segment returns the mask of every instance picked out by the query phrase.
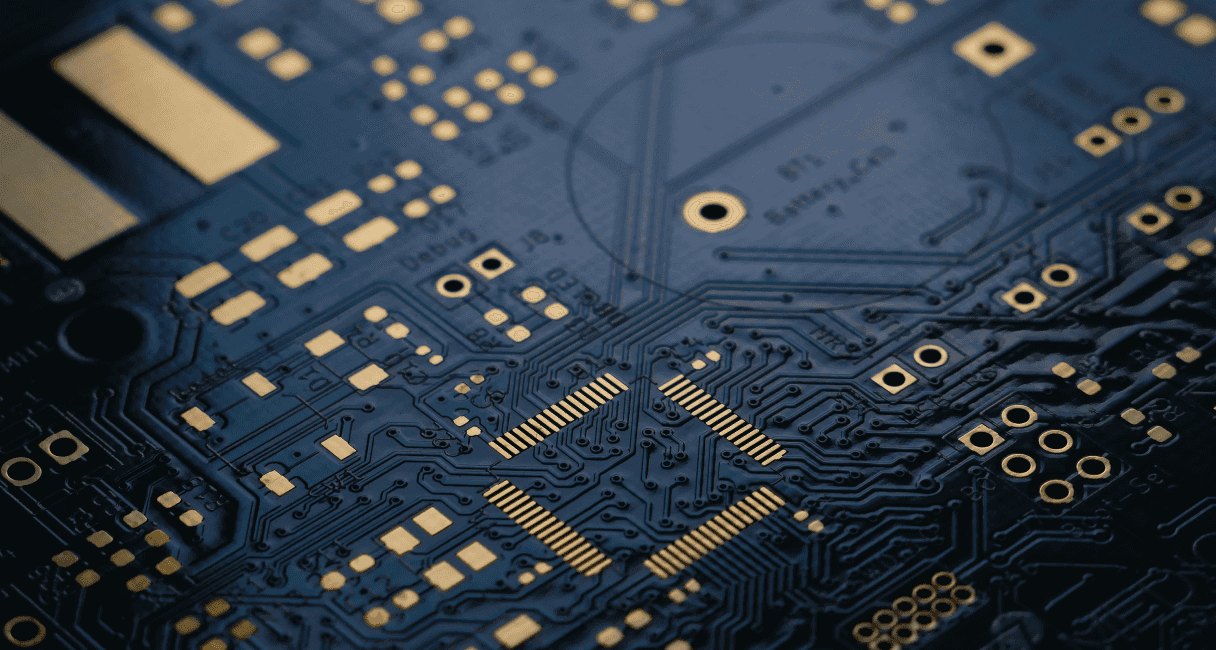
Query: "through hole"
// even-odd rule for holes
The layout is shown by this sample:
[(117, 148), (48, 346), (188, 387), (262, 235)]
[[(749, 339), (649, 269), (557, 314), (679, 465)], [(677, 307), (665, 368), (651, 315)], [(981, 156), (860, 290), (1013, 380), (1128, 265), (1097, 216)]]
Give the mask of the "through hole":
[(909, 628), (901, 628), (903, 627), (893, 630), (893, 634), (902, 641), (906, 641), (907, 639), (911, 638), (912, 634), (912, 630)]
[(951, 604), (946, 602), (939, 602), (934, 604), (934, 610), (940, 612), (949, 612), (951, 608)]
[(930, 598), (935, 594), (931, 590), (922, 587), (918, 589), (914, 592), (914, 596), (919, 599), (922, 600)]
[(1030, 420), (1030, 412), (1024, 408), (1018, 407), (1009, 409), (1005, 414), (1007, 419), (1014, 424), (1024, 424)]
[(36, 466), (33, 462), (26, 460), (20, 460), (8, 466), (7, 473), (9, 478), (15, 481), (23, 481), (31, 479), (36, 473)]
[(880, 614), (877, 618), (877, 623), (884, 625), (889, 624), (894, 622), (894, 617), (889, 614)]
[(49, 450), (53, 455), (61, 457), (67, 457), (76, 452), (78, 446), (75, 440), (66, 437), (56, 439), (49, 444)]
[(19, 643), (26, 643), (31, 641), (39, 635), (39, 626), (30, 620), (22, 620), (12, 625), (10, 629), (10, 636)]
[(1128, 116), (1123, 119), (1126, 124), (1133, 125), (1138, 124), (1139, 121), (1137, 117), (1133, 116)]
[(934, 582), (939, 585), (944, 586), (951, 584), (951, 579), (949, 575), (943, 575), (935, 576)]
[(893, 650), (894, 646), (891, 642), (883, 640), (877, 643), (876, 647), (880, 650)]
[(1106, 466), (1102, 461), (1095, 459), (1087, 459), (1082, 462), (1081, 469), (1085, 474), (1092, 475), (1100, 475), (1106, 471)]
[(941, 351), (931, 348), (927, 348), (920, 351), (919, 357), (921, 361), (927, 364), (933, 364), (939, 362), (942, 357)]
[(718, 220), (723, 218), (727, 215), (728, 211), (726, 207), (720, 204), (714, 203), (710, 203), (700, 208), (699, 214), (703, 217), (710, 220)]
[(1057, 451), (1061, 451), (1067, 448), (1069, 441), (1063, 434), (1055, 433), (1046, 435), (1043, 439), (1043, 446), (1050, 450)]
[(985, 45), (982, 50), (988, 54), (994, 56), (1000, 55), (1004, 53), (1006, 48), (1000, 43), (993, 42)]
[(1180, 203), (1187, 203), (1191, 202), (1192, 198), (1189, 194), (1185, 193), (1182, 193), (1175, 195), (1174, 200)]
[(1044, 494), (1050, 498), (1058, 500), (1067, 498), (1069, 494), (1069, 490), (1067, 486), (1061, 483), (1052, 483), (1044, 487)]
[(1026, 473), (1031, 470), (1031, 463), (1029, 459), (1021, 457), (1013, 457), (1008, 460), (1006, 467), (1011, 471), (1018, 474)]
[(117, 308), (106, 306), (94, 306), (79, 312), (69, 321), (63, 331), (63, 340), (70, 349), (82, 356), (93, 360), (108, 361), (117, 360), (134, 352), (142, 342), (144, 333), (141, 323), (133, 314)]
[(976, 447), (983, 448), (991, 446), (995, 441), (992, 435), (984, 431), (977, 431), (971, 435), (970, 440), (971, 444)]
[(1069, 280), (1070, 276), (1068, 272), (1061, 269), (1057, 269), (1050, 272), (1049, 276), (1053, 281), (1060, 282), (1065, 282)]
[(447, 281), (443, 284), (443, 288), (447, 291), (453, 293), (457, 293), (464, 289), (464, 284), (461, 280), (452, 279)]
[(1099, 136), (1095, 136), (1090, 139), (1092, 144), (1099, 146), (1104, 145), (1106, 141), (1103, 137)]
[(1170, 97), (1166, 96), (1162, 96), (1157, 99), (1158, 103), (1165, 104), (1170, 104), (1171, 102), (1172, 101)]
[(882, 381), (886, 386), (897, 387), (906, 383), (906, 378), (900, 373), (892, 371), (884, 374), (882, 377)]
[(501, 260), (494, 258), (488, 258), (482, 261), (482, 267), (487, 270), (491, 270), (492, 271), (501, 268), (502, 264)]
[(1142, 215), (1140, 219), (1143, 224), (1148, 225), (1155, 225), (1158, 221), (1158, 217), (1152, 214), (1146, 214)]
[(1022, 304), (1032, 304), (1035, 300), (1035, 295), (1027, 291), (1022, 291), (1015, 294), (1014, 297), (1015, 302)]

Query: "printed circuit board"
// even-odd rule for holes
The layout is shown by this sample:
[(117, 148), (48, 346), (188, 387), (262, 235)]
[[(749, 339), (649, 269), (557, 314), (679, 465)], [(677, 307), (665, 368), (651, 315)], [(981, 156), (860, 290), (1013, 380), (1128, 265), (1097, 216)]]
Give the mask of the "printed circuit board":
[(1216, 1), (1150, 0), (136, 0), (10, 1), (0, 31), (0, 514), (0, 646), (74, 649), (283, 650), (745, 649), (768, 650), (1202, 650), (1216, 642), (1216, 258)]

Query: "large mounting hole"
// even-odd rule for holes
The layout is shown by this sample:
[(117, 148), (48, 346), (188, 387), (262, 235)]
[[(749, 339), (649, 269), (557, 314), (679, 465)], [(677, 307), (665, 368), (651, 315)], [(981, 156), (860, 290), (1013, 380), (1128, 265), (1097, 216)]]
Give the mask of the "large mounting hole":
[(719, 220), (725, 218), (728, 213), (728, 209), (723, 205), (716, 203), (711, 203), (701, 207), (699, 212), (702, 217), (711, 220)]
[(1052, 499), (1059, 500), (1066, 499), (1069, 495), (1069, 491), (1066, 485), (1059, 483), (1050, 483), (1044, 487), (1044, 494)]
[(969, 440), (973, 446), (980, 448), (984, 448), (992, 446), (995, 441), (994, 437), (988, 432), (980, 430), (975, 432), (970, 436)]
[(1016, 457), (1010, 458), (1006, 464), (1007, 468), (1014, 473), (1019, 474), (1024, 474), (1030, 471), (1033, 467), (1030, 458), (1020, 457)]
[(53, 440), (49, 445), (49, 450), (54, 456), (66, 457), (70, 456), (76, 452), (78, 448), (78, 443), (72, 438), (64, 437)]
[(10, 465), (7, 471), (8, 476), (11, 480), (18, 481), (26, 481), (34, 477), (38, 469), (37, 465), (32, 461), (23, 459)]
[(130, 355), (137, 350), (144, 338), (144, 329), (139, 319), (128, 311), (110, 306), (93, 306), (80, 311), (71, 317), (64, 328), (62, 336), (64, 344), (74, 353), (91, 360), (104, 361), (114, 361)]
[(1028, 422), (1031, 416), (1029, 411), (1027, 409), (1020, 407), (1015, 407), (1008, 410), (1007, 415), (1008, 419), (1016, 424), (1020, 424)]
[(719, 233), (733, 228), (741, 223), (746, 215), (746, 208), (741, 199), (727, 192), (715, 191), (706, 191), (694, 195), (684, 202), (681, 213), (685, 222), (694, 229), (708, 233)]
[(42, 642), (46, 637), (46, 628), (34, 618), (29, 616), (19, 616), (11, 619), (4, 626), (5, 637), (14, 645), (20, 647), (32, 647)]
[(1072, 440), (1070, 436), (1060, 431), (1050, 431), (1042, 434), (1039, 440), (1041, 447), (1048, 452), (1057, 453), (1061, 453), (1068, 450), (1072, 445)]
[(458, 274), (450, 274), (439, 278), (436, 282), (435, 287), (437, 292), (444, 297), (455, 298), (462, 298), (470, 293), (472, 286), (472, 282), (465, 276)]
[(919, 352), (919, 359), (926, 364), (933, 364), (941, 360), (942, 356), (941, 352), (939, 350), (931, 348), (927, 348)]
[(1096, 475), (1103, 473), (1107, 466), (1099, 460), (1090, 458), (1081, 461), (1081, 469), (1085, 474)]

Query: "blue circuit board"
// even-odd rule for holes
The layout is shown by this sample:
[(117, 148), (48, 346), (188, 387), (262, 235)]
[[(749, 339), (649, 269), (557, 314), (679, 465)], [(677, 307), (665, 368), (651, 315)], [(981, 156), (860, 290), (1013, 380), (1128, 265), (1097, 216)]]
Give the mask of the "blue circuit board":
[(1202, 650), (1216, 645), (1216, 420), (1216, 19), (1210, 0), (228, 0), (13, 2), (0, 32), (0, 515), (0, 646), (78, 649), (313, 649)]

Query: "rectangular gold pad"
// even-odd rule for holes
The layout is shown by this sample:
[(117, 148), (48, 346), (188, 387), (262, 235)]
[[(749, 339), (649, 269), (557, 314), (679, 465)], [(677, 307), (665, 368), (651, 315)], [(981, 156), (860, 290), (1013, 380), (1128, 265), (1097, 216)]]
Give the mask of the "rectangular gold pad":
[(138, 223), (138, 219), (60, 156), (4, 114), (0, 113), (0, 168), (0, 209), (60, 259), (70, 259)]
[(117, 25), (55, 59), (52, 64), (57, 72), (113, 115), (205, 184), (211, 184), (245, 168), (279, 148), (279, 142), (126, 26)]

